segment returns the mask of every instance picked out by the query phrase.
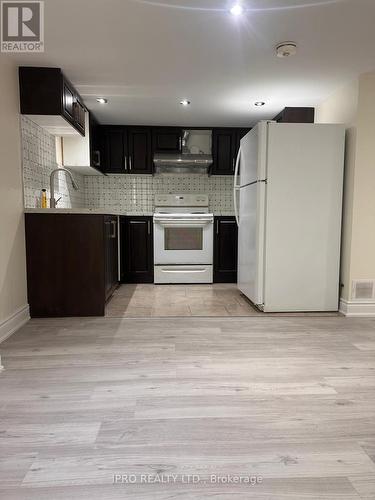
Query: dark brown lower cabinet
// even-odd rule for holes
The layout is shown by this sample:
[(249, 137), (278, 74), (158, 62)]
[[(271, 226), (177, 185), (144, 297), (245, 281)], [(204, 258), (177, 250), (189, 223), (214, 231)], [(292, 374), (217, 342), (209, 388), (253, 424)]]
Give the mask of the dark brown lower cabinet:
[(118, 218), (114, 216), (104, 216), (104, 224), (105, 232), (104, 236), (105, 240), (105, 297), (107, 301), (110, 298), (118, 284), (118, 260), (119, 262), (118, 253)]
[(144, 216), (125, 216), (120, 218), (121, 244), (121, 281), (124, 283), (153, 283), (154, 279), (153, 264), (153, 222), (152, 217)]
[(215, 225), (214, 242), (214, 282), (221, 283), (237, 283), (237, 266), (238, 244), (238, 231), (235, 217), (227, 216), (217, 216), (214, 221)]
[(118, 248), (117, 217), (101, 215), (55, 214), (30, 214), (25, 214), (27, 265), (28, 297), (31, 317), (104, 316), (106, 302), (118, 284)]

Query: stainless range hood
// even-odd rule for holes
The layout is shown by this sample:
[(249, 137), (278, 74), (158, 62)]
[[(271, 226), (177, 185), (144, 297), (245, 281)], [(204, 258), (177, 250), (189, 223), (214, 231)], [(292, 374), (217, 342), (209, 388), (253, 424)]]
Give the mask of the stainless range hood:
[(156, 173), (194, 173), (207, 174), (209, 168), (212, 164), (212, 156), (204, 154), (155, 154), (154, 161), (155, 169)]
[(212, 151), (212, 130), (192, 130), (183, 130), (181, 142), (181, 153), (156, 153), (154, 157), (155, 173), (169, 173), (180, 174), (184, 173), (193, 174), (208, 174), (209, 168), (213, 164)]

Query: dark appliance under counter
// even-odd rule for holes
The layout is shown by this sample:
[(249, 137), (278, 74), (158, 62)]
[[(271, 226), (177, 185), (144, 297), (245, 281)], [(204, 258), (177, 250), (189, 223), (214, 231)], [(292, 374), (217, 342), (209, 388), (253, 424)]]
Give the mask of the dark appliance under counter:
[(114, 215), (92, 214), (66, 214), (48, 213), (25, 213), (28, 297), (31, 317), (45, 317), (104, 316), (106, 303), (118, 285), (118, 217)]

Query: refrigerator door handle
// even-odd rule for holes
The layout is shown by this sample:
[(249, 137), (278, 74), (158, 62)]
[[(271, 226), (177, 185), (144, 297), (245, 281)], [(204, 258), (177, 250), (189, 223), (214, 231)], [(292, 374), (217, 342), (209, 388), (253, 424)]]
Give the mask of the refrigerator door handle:
[(237, 202), (237, 191), (239, 191), (240, 187), (237, 183), (240, 162), (241, 152), (241, 148), (239, 148), (236, 161), (234, 177), (234, 178), (233, 198), (235, 217), (237, 225), (238, 227), (239, 225), (239, 218)]
[(239, 228), (239, 218), (237, 202), (237, 192), (240, 192), (240, 189), (235, 187), (233, 191), (233, 200), (235, 217), (236, 223)]
[(234, 189), (239, 189), (241, 185), (237, 184), (237, 180), (238, 176), (240, 163), (241, 153), (241, 146), (238, 151), (237, 157), (236, 160), (234, 175)]

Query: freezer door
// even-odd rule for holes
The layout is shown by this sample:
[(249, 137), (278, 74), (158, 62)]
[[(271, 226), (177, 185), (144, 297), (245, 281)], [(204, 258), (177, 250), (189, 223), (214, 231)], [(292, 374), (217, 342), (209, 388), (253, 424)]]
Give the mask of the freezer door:
[(269, 137), (265, 253), (265, 311), (270, 312), (305, 311), (336, 311), (338, 307), (341, 225), (345, 130), (339, 125), (301, 124), (269, 124)]
[(247, 134), (241, 139), (240, 146), (241, 151), (240, 162), (240, 178), (239, 185), (242, 187), (254, 182), (258, 180), (262, 180), (266, 178), (266, 162), (267, 142), (268, 122), (260, 122)]
[(263, 301), (264, 254), (264, 224), (265, 220), (264, 215), (265, 206), (266, 186), (265, 182), (257, 182), (240, 189), (239, 197), (240, 197), (239, 207), (240, 219), (238, 235), (238, 287), (240, 291), (256, 305), (261, 305)]

